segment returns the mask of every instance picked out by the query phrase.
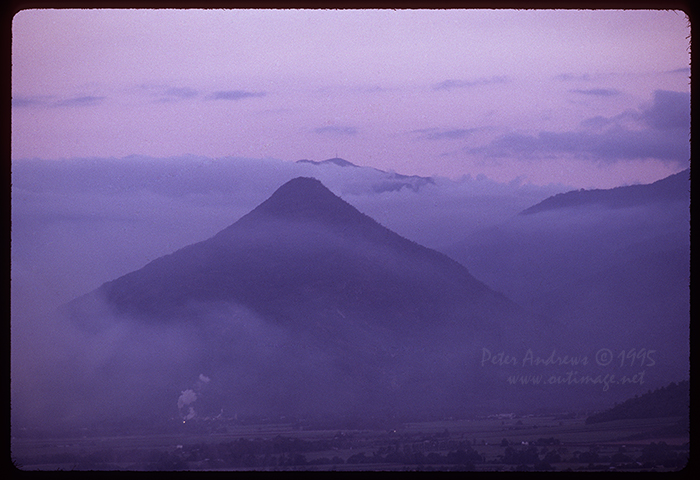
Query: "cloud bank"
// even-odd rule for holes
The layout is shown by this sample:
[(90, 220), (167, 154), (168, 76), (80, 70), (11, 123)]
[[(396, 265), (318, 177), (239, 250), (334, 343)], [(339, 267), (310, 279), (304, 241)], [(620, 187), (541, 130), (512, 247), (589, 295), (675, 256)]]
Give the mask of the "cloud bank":
[[(486, 158), (512, 158), (526, 160), (534, 160), (553, 157), (557, 155), (568, 155), (576, 159), (611, 164), (619, 161), (656, 159), (667, 162), (676, 162), (680, 164), (689, 160), (690, 156), (689, 130), (690, 118), (690, 93), (657, 90), (654, 94), (652, 103), (638, 111), (627, 112), (610, 118), (600, 117), (589, 118), (581, 122), (582, 130), (560, 132), (542, 131), (534, 135), (523, 134), (515, 132), (502, 135), (484, 146), (469, 149), (469, 154), (482, 155)], [(600, 91), (594, 90), (586, 94), (601, 95)]]

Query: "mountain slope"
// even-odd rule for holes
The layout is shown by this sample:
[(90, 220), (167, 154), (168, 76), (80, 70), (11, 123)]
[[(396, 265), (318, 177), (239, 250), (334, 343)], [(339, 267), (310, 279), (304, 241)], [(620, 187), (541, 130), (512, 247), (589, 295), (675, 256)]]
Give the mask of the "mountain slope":
[(688, 380), (672, 384), (646, 393), (638, 397), (632, 398), (605, 411), (591, 415), (586, 420), (586, 424), (591, 424), (624, 419), (656, 418), (665, 417), (688, 417), (690, 402), (690, 384)]
[[(141, 269), (100, 286), (96, 291), (70, 302), (64, 309), (75, 324), (99, 337), (125, 324), (160, 331), (183, 329), (193, 342), (180, 349), (191, 353), (178, 366), (179, 375), (195, 378), (200, 372), (212, 379), (208, 403), (210, 411), (229, 410), (284, 413), (315, 412), (453, 412), (490, 408), (496, 405), (542, 406), (538, 391), (502, 391), (507, 368), (483, 368), (484, 349), (524, 354), (526, 348), (551, 349), (558, 339), (553, 323), (545, 324), (474, 278), (463, 266), (446, 256), (405, 239), (353, 208), (313, 178), (296, 178), (281, 186), (269, 199), (213, 237), (152, 261)], [(127, 373), (133, 361), (124, 359), (117, 349), (101, 370)], [(153, 404), (171, 400), (171, 396), (151, 390)], [(147, 348), (137, 338), (128, 349)]]

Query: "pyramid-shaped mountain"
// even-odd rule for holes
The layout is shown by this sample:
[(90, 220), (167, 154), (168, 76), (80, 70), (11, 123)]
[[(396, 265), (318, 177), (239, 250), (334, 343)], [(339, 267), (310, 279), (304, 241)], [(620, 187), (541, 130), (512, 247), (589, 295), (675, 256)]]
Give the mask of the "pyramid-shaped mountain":
[[(484, 349), (494, 353), (505, 350), (524, 354), (526, 348), (551, 347), (552, 329), (525, 313), (520, 307), (474, 278), (464, 266), (442, 254), (397, 235), (336, 196), (314, 178), (295, 178), (282, 186), (259, 206), (213, 237), (160, 258), (69, 303), (65, 308), (71, 319), (87, 331), (97, 332), (118, 321), (155, 329), (188, 328), (197, 342), (187, 363), (191, 377), (203, 372), (221, 385), (217, 395), (210, 394), (211, 408), (215, 413), (224, 407), (239, 411), (292, 412), (388, 409), (448, 411), (478, 404), (490, 406), (494, 396), (502, 400), (505, 370), (483, 368)], [(115, 360), (102, 370), (127, 374), (121, 364), (132, 365), (133, 360)], [(510, 389), (520, 406), (525, 401), (522, 392)]]
[(91, 294), (70, 304), (70, 308), (80, 317), (83, 302), (98, 294), (113, 312), (154, 321), (167, 321), (187, 317), (192, 305), (215, 302), (231, 302), (242, 305), (275, 322), (282, 323), (305, 323), (307, 319), (320, 315), (338, 318), (359, 317), (387, 327), (399, 329), (436, 326), (460, 310), (465, 320), (477, 321), (477, 310), (494, 308), (517, 309), (507, 299), (489, 289), (470, 275), (466, 268), (444, 255), (410, 241), (382, 226), (332, 193), (316, 179), (299, 177), (281, 186), (270, 198), (232, 225), (211, 238), (155, 260), (139, 270), (107, 283)]

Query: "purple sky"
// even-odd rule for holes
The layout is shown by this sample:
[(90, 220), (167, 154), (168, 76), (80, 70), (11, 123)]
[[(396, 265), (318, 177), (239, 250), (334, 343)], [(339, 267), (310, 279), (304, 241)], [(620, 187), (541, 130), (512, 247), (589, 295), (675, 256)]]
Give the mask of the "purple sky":
[(191, 154), (203, 156), (323, 160), (337, 155), (356, 164), (409, 174), (457, 177), (482, 174), (502, 183), (516, 178), (536, 184), (559, 183), (587, 189), (653, 181), (689, 167), (689, 21), (682, 11), (546, 11), (472, 10), (411, 11), (81, 10), (29, 10), (18, 13), (13, 22), (12, 161), (28, 158), (123, 157), (134, 154), (164, 157)]

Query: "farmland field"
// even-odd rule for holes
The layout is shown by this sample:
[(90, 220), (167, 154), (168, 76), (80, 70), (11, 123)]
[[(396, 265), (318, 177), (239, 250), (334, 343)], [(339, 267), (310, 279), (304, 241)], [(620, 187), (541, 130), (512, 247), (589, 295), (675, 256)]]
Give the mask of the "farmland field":
[(586, 425), (584, 417), (531, 416), (517, 417), (508, 415), (503, 417), (398, 424), (389, 428), (339, 429), (294, 423), (239, 424), (201, 421), (163, 434), (113, 435), (96, 435), (92, 432), (60, 438), (37, 437), (26, 433), (12, 438), (12, 459), (18, 469), (25, 470), (337, 470), (451, 470), (502, 471), (517, 470), (672, 471), (682, 469), (688, 462), (689, 436), (681, 418), (622, 420)]

